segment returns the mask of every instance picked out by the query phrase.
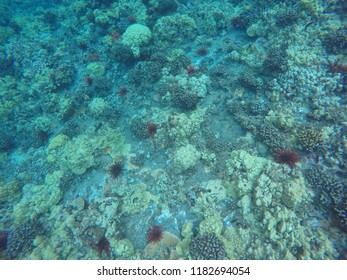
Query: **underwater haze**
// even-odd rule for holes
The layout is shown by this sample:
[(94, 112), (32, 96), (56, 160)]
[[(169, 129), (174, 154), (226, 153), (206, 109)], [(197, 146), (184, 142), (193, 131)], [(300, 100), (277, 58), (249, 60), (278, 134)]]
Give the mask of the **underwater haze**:
[(268, 1), (234, 0), (24, 0), (20, 1), (0, 0), (0, 259), (49, 259), (190, 260), (266, 260), (347, 259), (347, 0), (272, 0)]

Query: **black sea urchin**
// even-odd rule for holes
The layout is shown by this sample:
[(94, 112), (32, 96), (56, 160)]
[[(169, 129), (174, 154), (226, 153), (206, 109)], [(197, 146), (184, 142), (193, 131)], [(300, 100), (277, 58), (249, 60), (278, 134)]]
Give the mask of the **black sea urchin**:
[(111, 177), (115, 179), (119, 177), (123, 174), (124, 170), (124, 166), (122, 162), (119, 162), (117, 161), (113, 164), (112, 164), (109, 170), (109, 174), (110, 172)]

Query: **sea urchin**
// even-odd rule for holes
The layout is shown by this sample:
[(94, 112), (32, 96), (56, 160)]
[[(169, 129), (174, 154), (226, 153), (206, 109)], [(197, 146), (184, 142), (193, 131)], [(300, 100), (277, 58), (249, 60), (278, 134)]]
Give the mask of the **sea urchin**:
[(124, 166), (122, 162), (118, 161), (117, 161), (113, 164), (112, 164), (109, 170), (110, 175), (115, 179), (122, 175), (124, 171)]
[(10, 231), (6, 230), (0, 230), (0, 252), (4, 251), (5, 249), (6, 251), (7, 245), (8, 232)]
[(291, 167), (293, 169), (300, 160), (300, 156), (296, 153), (292, 151), (284, 150), (276, 150), (275, 152), (274, 159), (276, 163), (285, 164)]
[(99, 258), (102, 259), (103, 253), (104, 252), (107, 258), (110, 258), (111, 249), (109, 241), (108, 241), (105, 236), (101, 237), (96, 245), (96, 250), (97, 248)]
[(149, 243), (159, 243), (163, 237), (163, 231), (162, 227), (154, 225), (148, 230), (146, 237)]
[(159, 127), (155, 124), (151, 122), (148, 122), (147, 125), (147, 132), (149, 136), (149, 137), (153, 138), (157, 132), (158, 128)]

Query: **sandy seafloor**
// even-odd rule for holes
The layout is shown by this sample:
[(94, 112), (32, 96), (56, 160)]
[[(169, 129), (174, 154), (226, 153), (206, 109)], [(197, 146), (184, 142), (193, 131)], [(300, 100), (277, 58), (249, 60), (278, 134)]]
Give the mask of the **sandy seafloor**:
[(347, 78), (347, 0), (254, 1), (244, 0), (199, 1), (195, 0), (136, 0), (132, 1), (92, 0), (9, 1), (0, 0), (0, 259), (271, 259), (347, 259), (347, 196), (346, 192), (347, 124), (346, 106)]

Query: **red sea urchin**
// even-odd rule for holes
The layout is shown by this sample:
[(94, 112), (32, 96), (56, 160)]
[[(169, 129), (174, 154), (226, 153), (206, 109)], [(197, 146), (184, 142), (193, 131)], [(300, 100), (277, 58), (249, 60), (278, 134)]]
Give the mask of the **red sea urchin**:
[(151, 122), (148, 122), (147, 125), (147, 132), (149, 136), (149, 137), (153, 138), (157, 132), (158, 128), (159, 127), (155, 124)]
[(163, 231), (162, 227), (154, 225), (147, 231), (146, 237), (149, 243), (159, 243), (163, 237)]
[(105, 236), (101, 237), (96, 245), (96, 250), (97, 248), (99, 258), (102, 259), (103, 255), (103, 251), (108, 259), (109, 257), (110, 259), (111, 250), (109, 241), (104, 237)]
[(285, 164), (291, 167), (293, 169), (300, 160), (300, 156), (296, 153), (292, 151), (284, 150), (276, 150), (275, 153), (274, 158), (275, 162), (281, 164)]
[(4, 251), (5, 249), (6, 251), (7, 244), (8, 230), (0, 230), (0, 252)]
[(118, 89), (118, 95), (122, 97), (123, 98), (127, 95), (128, 91), (126, 87), (122, 86), (122, 87)]

